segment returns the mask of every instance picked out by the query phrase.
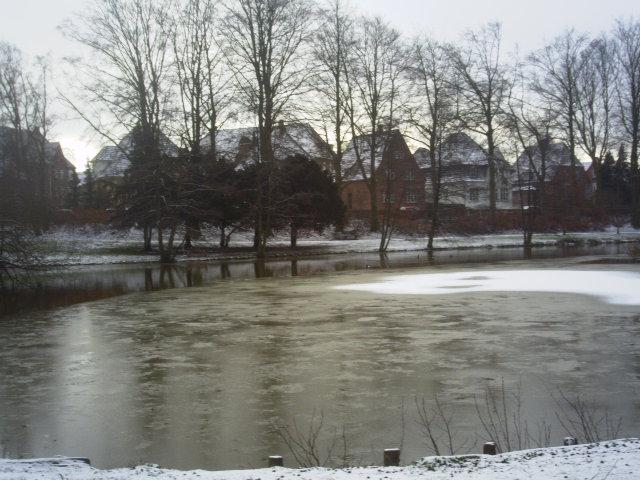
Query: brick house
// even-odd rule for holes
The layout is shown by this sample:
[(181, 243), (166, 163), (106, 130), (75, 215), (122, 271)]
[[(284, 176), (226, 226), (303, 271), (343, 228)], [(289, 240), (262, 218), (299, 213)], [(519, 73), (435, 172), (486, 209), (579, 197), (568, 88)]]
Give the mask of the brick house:
[[(549, 139), (539, 145), (530, 146), (517, 158), (513, 171), (513, 207), (533, 207), (539, 205), (541, 190), (544, 194), (543, 201), (548, 211), (562, 211), (584, 205), (592, 197), (594, 189), (594, 180), (590, 175), (591, 169), (586, 169), (576, 158), (572, 164), (571, 155), (568, 147), (562, 143), (553, 142)], [(541, 148), (544, 152), (544, 163)]]
[[(376, 135), (378, 144), (374, 156), (375, 165), (376, 193), (379, 214), (381, 215), (390, 207), (401, 223), (410, 223), (426, 219), (425, 184), (425, 177), (410, 150), (402, 134), (397, 130), (383, 131)], [(347, 208), (347, 215), (351, 218), (371, 218), (371, 198), (368, 181), (371, 177), (372, 138), (370, 134), (356, 137), (349, 144), (344, 152), (342, 160), (343, 174), (342, 199)]]
[(8, 191), (13, 191), (26, 198), (32, 198), (36, 201), (45, 203), (41, 208), (56, 210), (64, 207), (69, 192), (71, 180), (76, 167), (66, 158), (59, 143), (55, 142), (50, 142), (38, 131), (21, 131), (8, 127), (0, 127), (0, 178)]

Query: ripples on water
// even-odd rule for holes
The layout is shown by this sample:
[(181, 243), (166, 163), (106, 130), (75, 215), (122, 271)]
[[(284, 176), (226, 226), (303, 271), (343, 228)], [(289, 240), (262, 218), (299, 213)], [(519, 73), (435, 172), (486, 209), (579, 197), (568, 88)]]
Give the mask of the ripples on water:
[[(294, 462), (272, 427), (275, 422), (307, 428), (312, 416), (322, 413), (328, 428), (345, 429), (354, 463), (379, 463), (382, 449), (403, 444), (404, 463), (429, 453), (417, 425), (416, 396), (431, 402), (435, 395), (455, 413), (454, 424), (459, 436), (477, 445), (482, 440), (474, 402), (488, 386), (494, 389), (503, 378), (510, 394), (521, 384), (526, 421), (531, 425), (543, 418), (554, 425), (551, 442), (558, 445), (566, 434), (554, 421), (558, 388), (571, 395), (581, 393), (615, 417), (623, 417), (623, 435), (637, 434), (640, 378), (640, 307), (610, 305), (595, 298), (566, 294), (513, 292), (469, 292), (459, 295), (412, 296), (340, 291), (331, 287), (360, 283), (377, 283), (387, 275), (381, 267), (404, 273), (466, 271), (471, 279), (488, 269), (570, 268), (611, 269), (610, 265), (578, 267), (568, 259), (495, 263), (522, 253), (502, 249), (476, 252), (442, 252), (432, 269), (417, 253), (388, 256), (359, 255), (272, 262), (257, 266), (246, 262), (212, 265), (180, 265), (170, 270), (139, 266), (102, 267), (68, 271), (47, 281), (52, 292), (78, 289), (127, 295), (69, 306), (14, 313), (0, 320), (0, 453), (6, 456), (86, 455), (100, 468), (151, 462), (180, 469), (264, 467), (266, 455), (284, 454), (288, 466)], [(541, 256), (557, 257), (555, 249), (538, 251)], [(636, 264), (615, 267), (638, 273)], [(464, 258), (470, 263), (464, 267), (452, 267)]]
[(5, 294), (0, 305), (0, 316), (12, 312), (36, 309), (48, 309), (122, 295), (130, 292), (195, 287), (231, 279), (246, 279), (270, 277), (303, 276), (368, 269), (381, 269), (491, 262), (524, 259), (564, 258), (586, 255), (607, 255), (627, 253), (628, 245), (602, 245), (595, 247), (562, 248), (552, 247), (537, 248), (526, 254), (521, 248), (506, 248), (439, 251), (430, 259), (425, 252), (400, 252), (381, 255), (376, 253), (360, 254), (350, 254), (267, 260), (262, 262), (251, 261), (209, 262), (186, 262), (167, 267), (149, 264), (76, 266), (52, 272), (36, 279), (38, 287), (35, 291), (18, 290)]

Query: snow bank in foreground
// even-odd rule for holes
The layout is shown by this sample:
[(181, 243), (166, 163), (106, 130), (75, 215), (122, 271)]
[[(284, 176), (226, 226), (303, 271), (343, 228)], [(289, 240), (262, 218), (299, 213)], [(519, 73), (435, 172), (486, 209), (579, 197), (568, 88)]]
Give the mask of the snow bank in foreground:
[(132, 469), (98, 470), (79, 462), (66, 459), (0, 460), (0, 480), (58, 480), (62, 478), (66, 480), (233, 480), (383, 480), (441, 480), (453, 478), (460, 480), (548, 480), (563, 479), (638, 480), (640, 473), (640, 442), (637, 438), (593, 444), (522, 451), (493, 456), (475, 455), (456, 457), (427, 457), (413, 466), (392, 468), (372, 467), (335, 470), (329, 469), (288, 469), (278, 468), (255, 470), (209, 472), (203, 470), (186, 472), (143, 466)]
[(475, 292), (496, 292), (503, 291), (571, 293), (595, 296), (613, 304), (628, 305), (640, 305), (640, 274), (632, 272), (609, 271), (551, 270), (503, 270), (499, 271), (482, 271), (390, 276), (377, 283), (343, 285), (332, 288), (343, 290), (351, 290), (385, 294), (430, 295)]

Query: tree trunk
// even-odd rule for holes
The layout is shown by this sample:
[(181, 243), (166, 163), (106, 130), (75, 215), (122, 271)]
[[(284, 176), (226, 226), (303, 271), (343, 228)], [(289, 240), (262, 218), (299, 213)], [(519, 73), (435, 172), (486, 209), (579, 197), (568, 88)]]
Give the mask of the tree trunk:
[(254, 228), (253, 248), (253, 249), (257, 251), (259, 246), (260, 241), (260, 237), (259, 228), (257, 223), (256, 221), (256, 225)]
[(487, 134), (488, 152), (489, 180), (489, 204), (491, 229), (493, 230), (496, 224), (496, 212), (497, 194), (496, 175), (495, 144), (493, 133), (492, 123), (490, 119), (488, 120), (489, 130)]
[(371, 212), (370, 223), (370, 232), (377, 232), (380, 230), (378, 209), (377, 188), (375, 176), (370, 177), (370, 184), (369, 188), (370, 194)]
[(630, 158), (631, 193), (632, 225), (636, 228), (640, 227), (640, 175), (638, 162), (640, 135), (639, 129), (635, 122), (640, 123), (640, 119), (634, 119), (634, 132), (633, 130)]
[(290, 245), (293, 250), (297, 247), (297, 241), (298, 231), (297, 226), (296, 226), (292, 223), (290, 227)]
[(143, 250), (146, 252), (151, 252), (152, 248), (151, 246), (152, 238), (153, 228), (150, 226), (145, 225), (143, 228), (143, 235), (144, 243)]
[(228, 242), (225, 229), (226, 230), (224, 226), (220, 226), (220, 238), (219, 245), (221, 249), (224, 249), (228, 247)]

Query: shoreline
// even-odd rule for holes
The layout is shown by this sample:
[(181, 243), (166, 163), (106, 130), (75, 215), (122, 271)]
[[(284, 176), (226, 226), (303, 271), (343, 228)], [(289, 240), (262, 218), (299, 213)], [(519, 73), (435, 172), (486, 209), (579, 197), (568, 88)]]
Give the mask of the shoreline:
[[(277, 238), (268, 248), (265, 261), (284, 258), (299, 259), (350, 254), (364, 254), (379, 253), (376, 244), (379, 240), (375, 238), (364, 238), (356, 240), (340, 240), (307, 238), (299, 240), (298, 248), (292, 249)], [(142, 252), (118, 253), (113, 252), (117, 247), (92, 249), (90, 245), (83, 253), (67, 246), (68, 250), (62, 249), (64, 253), (51, 256), (44, 266), (44, 270), (68, 267), (85, 266), (150, 264), (160, 265), (157, 252), (146, 253)], [(532, 249), (550, 247), (569, 248), (604, 245), (627, 245), (640, 243), (640, 230), (618, 234), (606, 232), (569, 232), (565, 234), (539, 234), (540, 239), (533, 242)], [(524, 249), (521, 234), (506, 234), (436, 237), (436, 245), (433, 252), (518, 248)], [(196, 246), (189, 254), (181, 253), (177, 255), (175, 263), (232, 261), (241, 260), (257, 260), (256, 251), (241, 243), (224, 251), (200, 245)], [(415, 252), (429, 253), (426, 247), (426, 237), (395, 237), (385, 254)], [(126, 248), (135, 249), (140, 244), (130, 244)], [(62, 255), (64, 259), (53, 259)]]
[(470, 455), (425, 457), (408, 466), (396, 467), (369, 466), (365, 467), (349, 467), (337, 469), (316, 467), (310, 468), (294, 468), (274, 467), (258, 469), (209, 471), (205, 470), (195, 470), (185, 471), (161, 468), (157, 465), (143, 465), (134, 467), (105, 470), (97, 469), (86, 463), (88, 459), (63, 457), (36, 459), (0, 459), (0, 480), (26, 480), (62, 478), (69, 480), (195, 480), (348, 480), (411, 480), (419, 478), (425, 480), (442, 480), (446, 478), (456, 478), (460, 480), (519, 480), (526, 477), (535, 480), (551, 480), (569, 478), (615, 478), (620, 480), (635, 479), (640, 468), (640, 439), (631, 438), (561, 447), (551, 447), (510, 452), (496, 455)]

